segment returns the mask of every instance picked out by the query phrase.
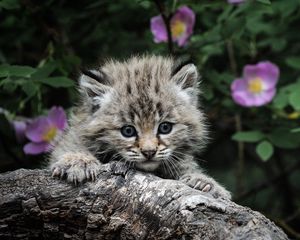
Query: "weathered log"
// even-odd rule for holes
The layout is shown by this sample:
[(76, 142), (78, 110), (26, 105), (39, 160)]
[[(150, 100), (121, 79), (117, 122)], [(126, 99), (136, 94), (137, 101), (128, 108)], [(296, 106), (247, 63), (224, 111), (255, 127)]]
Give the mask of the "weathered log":
[(0, 175), (0, 239), (273, 239), (288, 239), (281, 229), (261, 214), (246, 207), (240, 206), (228, 200), (222, 199), (216, 199), (207, 194), (191, 188), (178, 181), (162, 179), (149, 173), (144, 173), (127, 168), (123, 163), (109, 163), (104, 166), (95, 182), (88, 182), (79, 186), (74, 186), (68, 183), (52, 178), (47, 170), (26, 170), (22, 169)]

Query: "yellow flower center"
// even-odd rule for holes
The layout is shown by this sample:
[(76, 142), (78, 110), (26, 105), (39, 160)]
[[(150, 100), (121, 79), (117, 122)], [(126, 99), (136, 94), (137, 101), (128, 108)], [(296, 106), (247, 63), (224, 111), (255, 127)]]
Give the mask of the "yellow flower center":
[(57, 132), (57, 128), (53, 126), (49, 128), (43, 135), (43, 140), (47, 142), (49, 142), (55, 137)]
[(287, 118), (292, 120), (297, 119), (300, 117), (300, 112), (294, 112), (289, 114), (288, 113)]
[(248, 85), (248, 89), (251, 93), (256, 94), (260, 93), (261, 91), (262, 93), (263, 88), (262, 79), (258, 77), (255, 78), (249, 81)]
[(179, 20), (175, 20), (171, 25), (171, 32), (173, 37), (176, 38), (180, 36), (185, 32), (186, 28), (186, 27), (185, 23)]

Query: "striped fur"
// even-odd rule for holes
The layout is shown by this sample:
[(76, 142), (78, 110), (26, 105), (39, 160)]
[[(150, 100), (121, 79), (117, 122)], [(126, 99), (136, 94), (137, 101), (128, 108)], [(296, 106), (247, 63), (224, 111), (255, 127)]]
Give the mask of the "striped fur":
[[(204, 116), (198, 105), (198, 87), (199, 77), (196, 67), (192, 64), (186, 64), (180, 65), (171, 58), (156, 56), (145, 56), (141, 57), (133, 57), (123, 62), (110, 60), (96, 70), (84, 71), (79, 81), (79, 90), (81, 94), (81, 103), (76, 112), (70, 119), (70, 126), (55, 146), (50, 159), (50, 165), (54, 175), (60, 176), (67, 175), (69, 181), (80, 182), (88, 178), (94, 178), (101, 163), (116, 160), (127, 161), (131, 166), (145, 171), (149, 171), (166, 178), (184, 179), (187, 173), (197, 173), (202, 182), (208, 182), (216, 188), (222, 188), (212, 179), (201, 173), (193, 159), (194, 154), (202, 149), (207, 141), (207, 133)], [(131, 137), (124, 137), (121, 133), (121, 128), (126, 125), (134, 126), (137, 132), (137, 136)], [(168, 134), (158, 134), (158, 127), (161, 122), (172, 123), (172, 131)], [(143, 150), (156, 151), (153, 159), (148, 159), (142, 154)], [(73, 158), (68, 155), (75, 153), (85, 157), (73, 157), (75, 161), (65, 160)], [(227, 194), (226, 189), (218, 191)]]

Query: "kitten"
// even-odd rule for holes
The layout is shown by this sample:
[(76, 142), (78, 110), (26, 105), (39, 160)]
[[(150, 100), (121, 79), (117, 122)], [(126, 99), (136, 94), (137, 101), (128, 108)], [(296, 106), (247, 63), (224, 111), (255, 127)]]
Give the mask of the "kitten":
[(205, 125), (205, 119), (198, 107), (198, 89), (197, 85), (199, 78), (195, 64), (178, 64), (171, 58), (155, 56), (145, 56), (143, 57), (133, 57), (124, 62), (109, 61), (97, 70), (83, 71), (79, 81), (79, 90), (81, 94), (82, 100), (77, 112), (71, 117), (70, 126), (59, 141), (54, 147), (50, 159), (50, 167), (54, 176), (62, 177), (66, 175), (68, 181), (77, 183), (86, 180), (94, 180), (102, 163), (112, 160), (123, 160), (138, 169), (153, 173), (164, 178), (177, 179), (192, 187), (212, 194), (216, 197), (221, 196), (225, 198), (230, 198), (230, 193), (221, 186), (213, 179), (202, 173), (194, 160), (193, 155), (202, 148), (207, 140), (207, 131)]

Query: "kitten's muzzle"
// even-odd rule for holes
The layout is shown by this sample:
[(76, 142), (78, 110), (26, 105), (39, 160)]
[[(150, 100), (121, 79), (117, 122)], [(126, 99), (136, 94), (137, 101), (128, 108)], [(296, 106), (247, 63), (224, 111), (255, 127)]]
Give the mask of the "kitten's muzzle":
[(144, 150), (140, 152), (145, 156), (145, 157), (147, 160), (151, 160), (155, 155), (157, 151), (155, 150)]

